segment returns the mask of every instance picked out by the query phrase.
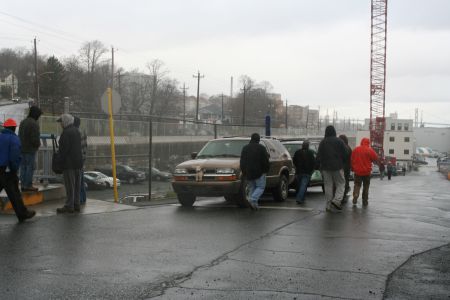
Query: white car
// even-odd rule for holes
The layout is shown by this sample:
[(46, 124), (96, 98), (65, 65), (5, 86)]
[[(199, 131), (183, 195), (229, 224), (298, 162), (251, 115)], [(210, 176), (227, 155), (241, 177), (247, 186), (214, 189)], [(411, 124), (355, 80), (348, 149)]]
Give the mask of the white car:
[[(113, 177), (110, 177), (100, 172), (96, 171), (86, 171), (88, 172), (84, 172), (84, 174), (92, 178), (98, 182), (99, 182), (103, 183), (106, 188), (112, 188), (113, 186)], [(120, 180), (117, 177), (117, 186), (119, 187), (121, 184)]]

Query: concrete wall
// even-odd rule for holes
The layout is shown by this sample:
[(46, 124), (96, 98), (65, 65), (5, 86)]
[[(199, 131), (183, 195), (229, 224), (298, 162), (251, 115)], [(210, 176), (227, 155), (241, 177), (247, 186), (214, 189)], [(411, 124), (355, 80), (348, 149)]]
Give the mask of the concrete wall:
[(450, 128), (429, 128), (426, 127), (422, 128), (414, 128), (413, 130), (415, 135), (416, 141), (416, 145), (419, 147), (429, 147), (436, 151), (450, 153)]

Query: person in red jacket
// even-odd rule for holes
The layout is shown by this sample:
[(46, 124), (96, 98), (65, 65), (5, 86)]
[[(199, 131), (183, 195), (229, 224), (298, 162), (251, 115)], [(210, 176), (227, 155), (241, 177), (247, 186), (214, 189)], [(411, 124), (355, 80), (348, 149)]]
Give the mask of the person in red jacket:
[(372, 162), (378, 161), (378, 157), (376, 153), (370, 146), (370, 142), (368, 138), (363, 138), (360, 145), (353, 150), (351, 157), (351, 166), (354, 173), (353, 205), (357, 205), (357, 200), (359, 196), (361, 185), (363, 185), (363, 190), (362, 194), (363, 206), (368, 206), (368, 197), (369, 191), (370, 179), (372, 168)]

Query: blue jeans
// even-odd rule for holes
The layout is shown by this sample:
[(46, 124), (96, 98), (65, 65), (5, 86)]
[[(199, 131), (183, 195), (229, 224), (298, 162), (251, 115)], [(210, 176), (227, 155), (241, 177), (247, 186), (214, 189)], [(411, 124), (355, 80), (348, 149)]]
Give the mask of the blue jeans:
[(297, 174), (298, 187), (298, 191), (296, 197), (296, 201), (299, 202), (303, 202), (305, 199), (305, 197), (307, 189), (311, 176), (312, 175), (306, 174)]
[(248, 180), (249, 190), (249, 201), (257, 205), (259, 199), (263, 193), (265, 189), (266, 181), (266, 175), (264, 174), (259, 177), (259, 178), (252, 180)]
[(32, 185), (33, 175), (35, 167), (35, 160), (36, 152), (32, 152), (34, 153), (22, 153), (22, 160), (20, 166), (20, 176), (21, 186), (24, 187), (31, 187)]

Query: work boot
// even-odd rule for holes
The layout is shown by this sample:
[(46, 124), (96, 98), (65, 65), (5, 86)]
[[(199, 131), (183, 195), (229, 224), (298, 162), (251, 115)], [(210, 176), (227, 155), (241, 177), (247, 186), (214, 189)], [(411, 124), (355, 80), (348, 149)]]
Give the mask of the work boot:
[(368, 206), (368, 200), (363, 200), (363, 204), (362, 202), (363, 206)]
[(353, 206), (356, 206), (357, 204), (357, 199), (354, 198), (353, 201)]
[(28, 219), (30, 219), (34, 217), (36, 213), (34, 210), (27, 210), (27, 213), (25, 215), (18, 218), (19, 220), (19, 222), (23, 222)]
[(55, 209), (57, 210), (55, 211), (59, 214), (63, 214), (70, 213), (68, 214), (74, 213), (74, 209), (66, 206), (64, 206), (60, 208)]

